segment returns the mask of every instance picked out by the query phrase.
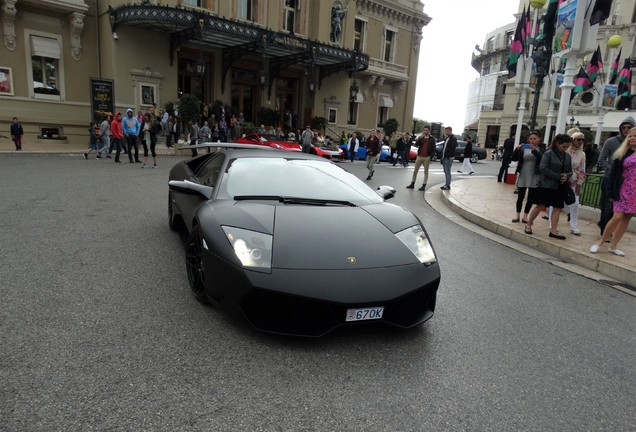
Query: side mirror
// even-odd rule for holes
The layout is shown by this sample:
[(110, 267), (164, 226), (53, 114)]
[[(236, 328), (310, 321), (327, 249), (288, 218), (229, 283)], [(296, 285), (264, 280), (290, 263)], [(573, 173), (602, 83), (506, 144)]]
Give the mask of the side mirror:
[(203, 199), (208, 200), (212, 197), (213, 189), (212, 187), (202, 185), (185, 180), (186, 181), (176, 181), (172, 180), (174, 181), (169, 181), (169, 189), (172, 191), (182, 193), (184, 194), (197, 196)]
[(396, 192), (396, 189), (390, 186), (384, 185), (377, 187), (376, 193), (380, 196), (385, 200), (387, 200), (394, 197)]

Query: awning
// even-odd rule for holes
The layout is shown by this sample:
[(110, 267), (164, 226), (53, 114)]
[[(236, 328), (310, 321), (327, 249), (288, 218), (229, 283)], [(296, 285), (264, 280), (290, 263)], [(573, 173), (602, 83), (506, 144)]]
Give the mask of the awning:
[(394, 106), (394, 104), (391, 98), (387, 96), (380, 96), (379, 101), (380, 102), (379, 105), (381, 107), (393, 108)]
[(356, 98), (355, 102), (358, 103), (363, 103), (364, 101), (364, 96), (360, 93), (359, 92), (356, 94)]
[[(636, 118), (636, 113), (633, 111), (611, 111), (606, 113), (603, 119), (603, 123), (602, 130), (605, 132), (619, 132), (619, 126), (624, 119), (629, 116)], [(580, 127), (587, 128), (593, 131), (597, 131), (599, 115), (574, 115), (575, 121), (580, 123)], [(567, 130), (570, 127), (566, 127)]]
[(57, 59), (61, 59), (61, 52), (59, 44), (57, 39), (55, 39), (31, 35), (31, 56), (39, 56), (49, 58)]

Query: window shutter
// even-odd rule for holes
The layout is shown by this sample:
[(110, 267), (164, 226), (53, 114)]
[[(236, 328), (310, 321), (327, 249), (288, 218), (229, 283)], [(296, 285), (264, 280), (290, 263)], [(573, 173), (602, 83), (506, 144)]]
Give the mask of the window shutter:
[(31, 52), (32, 56), (38, 56), (48, 58), (57, 59), (61, 59), (61, 50), (57, 39), (55, 39), (31, 35)]

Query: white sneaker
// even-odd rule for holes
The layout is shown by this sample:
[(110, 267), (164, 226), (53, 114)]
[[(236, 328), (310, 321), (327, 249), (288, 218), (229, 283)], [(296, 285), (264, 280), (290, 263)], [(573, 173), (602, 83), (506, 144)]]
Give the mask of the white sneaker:
[(625, 255), (625, 253), (617, 249), (612, 249), (611, 246), (608, 250), (609, 252), (618, 256), (624, 257)]
[(590, 251), (592, 253), (596, 253), (598, 252), (600, 248), (599, 246), (595, 244), (596, 245), (591, 246)]
[(581, 232), (576, 228), (571, 228), (570, 231), (572, 234), (579, 236), (581, 235)]

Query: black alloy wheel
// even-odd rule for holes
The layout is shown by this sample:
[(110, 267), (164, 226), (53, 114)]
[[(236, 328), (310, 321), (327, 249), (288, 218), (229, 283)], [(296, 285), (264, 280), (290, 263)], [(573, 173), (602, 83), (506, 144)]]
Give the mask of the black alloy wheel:
[(198, 225), (194, 226), (188, 238), (188, 243), (186, 251), (186, 266), (190, 287), (195, 298), (200, 302), (205, 304), (209, 303), (206, 293), (204, 275), (203, 252), (203, 241), (200, 228)]
[(471, 163), (477, 163), (479, 160), (479, 155), (475, 153), (471, 155), (471, 160), (470, 158)]

